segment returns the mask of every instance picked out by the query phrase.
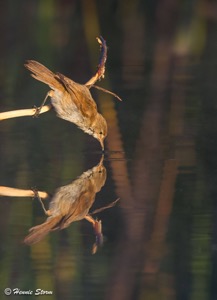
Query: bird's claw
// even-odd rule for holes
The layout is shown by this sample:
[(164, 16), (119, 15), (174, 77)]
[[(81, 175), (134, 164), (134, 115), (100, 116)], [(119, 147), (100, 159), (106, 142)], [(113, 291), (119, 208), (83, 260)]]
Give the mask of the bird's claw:
[(41, 110), (41, 107), (38, 107), (34, 105), (33, 109), (34, 108), (35, 109), (35, 113), (33, 114), (33, 118), (38, 118)]
[(31, 189), (34, 195), (33, 194), (33, 199), (40, 197), (39, 196), (38, 191), (36, 187), (32, 187)]

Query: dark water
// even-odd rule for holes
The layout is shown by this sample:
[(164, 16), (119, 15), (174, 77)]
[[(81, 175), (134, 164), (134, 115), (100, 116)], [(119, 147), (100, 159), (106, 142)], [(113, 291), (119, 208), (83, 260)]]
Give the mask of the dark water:
[[(34, 299), (36, 290), (52, 291), (52, 295), (39, 295), (38, 299), (124, 299), (157, 299), (204, 300), (217, 298), (216, 280), (217, 276), (217, 228), (216, 217), (217, 175), (216, 144), (217, 125), (216, 110), (217, 84), (217, 9), (214, 1), (205, 2), (191, 1), (181, 3), (177, 1), (103, 1), (33, 1), (18, 1), (5, 1), (1, 10), (0, 107), (0, 112), (40, 105), (48, 90), (46, 86), (30, 77), (23, 65), (26, 59), (36, 59), (52, 70), (61, 72), (77, 82), (84, 83), (94, 74), (98, 62), (99, 48), (95, 38), (101, 34), (107, 41), (109, 47), (106, 76), (98, 85), (116, 93), (122, 98), (122, 102), (107, 94), (92, 89), (100, 111), (108, 122), (109, 132), (105, 145), (104, 165), (107, 171), (106, 181), (101, 184), (90, 212), (108, 205), (119, 198), (116, 205), (92, 216), (96, 219), (101, 220), (104, 242), (93, 255), (92, 251), (96, 238), (92, 225), (85, 219), (72, 223), (68, 228), (50, 233), (39, 242), (29, 247), (22, 243), (30, 227), (43, 223), (46, 219), (39, 200), (28, 197), (0, 197), (0, 234), (1, 238), (0, 255), (0, 298), (4, 300), (4, 288), (19, 289), (34, 295), (18, 296), (22, 299)], [(58, 119), (53, 111), (36, 118), (29, 117), (6, 120), (0, 123), (0, 136), (1, 140), (0, 185), (17, 189), (46, 191), (52, 197), (58, 188), (72, 183), (86, 171), (97, 165), (101, 158), (100, 144), (68, 122)], [(18, 298), (13, 290), (10, 298)], [(48, 208), (49, 200), (45, 200), (45, 207)]]

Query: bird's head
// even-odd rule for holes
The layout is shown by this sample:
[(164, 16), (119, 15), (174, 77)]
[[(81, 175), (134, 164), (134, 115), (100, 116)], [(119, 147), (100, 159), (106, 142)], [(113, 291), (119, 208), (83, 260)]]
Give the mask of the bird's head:
[(92, 135), (100, 142), (102, 149), (103, 151), (104, 149), (104, 140), (107, 135), (107, 123), (103, 116), (102, 115), (98, 113), (91, 127), (92, 131)]

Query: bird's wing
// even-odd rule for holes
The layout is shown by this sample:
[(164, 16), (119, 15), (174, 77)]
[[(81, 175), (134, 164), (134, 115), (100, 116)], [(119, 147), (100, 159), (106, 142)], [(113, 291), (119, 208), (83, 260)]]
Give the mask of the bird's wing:
[(96, 115), (97, 111), (97, 107), (95, 102), (92, 97), (89, 90), (85, 85), (79, 84), (68, 78), (62, 74), (60, 73), (56, 73), (55, 78), (57, 78), (64, 86), (67, 91), (70, 95), (73, 101), (77, 107), (79, 111), (81, 111), (82, 115), (87, 118), (90, 118)]
[(93, 194), (86, 190), (87, 191), (83, 191), (75, 202), (72, 208), (68, 213), (68, 214), (63, 217), (60, 224), (59, 223), (59, 228), (62, 229), (68, 227), (72, 222), (77, 221), (82, 219), (88, 214), (89, 210), (91, 207), (95, 198), (95, 193)]

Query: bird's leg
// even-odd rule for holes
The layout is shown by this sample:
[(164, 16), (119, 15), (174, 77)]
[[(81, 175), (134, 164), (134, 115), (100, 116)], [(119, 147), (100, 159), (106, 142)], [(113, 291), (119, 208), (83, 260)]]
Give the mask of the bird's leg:
[(34, 197), (38, 199), (41, 204), (42, 208), (44, 212), (47, 216), (50, 216), (51, 214), (50, 210), (46, 210), (46, 209), (42, 200), (40, 196), (39, 195), (38, 191), (36, 189), (32, 189), (34, 194)]
[(42, 208), (44, 212), (47, 216), (50, 216), (51, 214), (50, 210), (46, 210), (46, 209), (42, 200), (41, 201), (41, 197), (38, 197), (38, 199), (41, 204)]
[(45, 104), (47, 100), (48, 97), (52, 97), (53, 93), (53, 92), (51, 89), (46, 95), (46, 96), (43, 101), (41, 105), (39, 106), (41, 107), (38, 107), (34, 106), (35, 110), (36, 110), (34, 115), (32, 116), (34, 117), (38, 117), (42, 108)]
[(95, 224), (95, 220), (96, 219), (92, 218), (88, 213), (84, 218), (88, 221), (93, 224), (94, 227)]
[(97, 220), (97, 218), (95, 221), (94, 217), (93, 219), (88, 213), (84, 218), (91, 223), (92, 223), (95, 234), (98, 239), (101, 235), (102, 237), (102, 225), (101, 220)]

